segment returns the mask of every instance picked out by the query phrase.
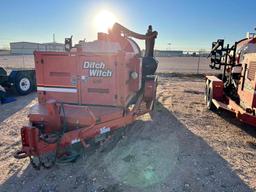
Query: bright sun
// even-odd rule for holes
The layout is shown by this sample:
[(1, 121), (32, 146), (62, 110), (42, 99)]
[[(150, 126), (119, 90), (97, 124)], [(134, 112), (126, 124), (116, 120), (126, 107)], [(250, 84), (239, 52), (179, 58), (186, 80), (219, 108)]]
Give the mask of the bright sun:
[(97, 16), (95, 17), (94, 21), (95, 27), (96, 25), (97, 32), (108, 32), (108, 29), (112, 27), (113, 25), (117, 20), (117, 19), (114, 14), (106, 10), (102, 10), (104, 11), (99, 12)]

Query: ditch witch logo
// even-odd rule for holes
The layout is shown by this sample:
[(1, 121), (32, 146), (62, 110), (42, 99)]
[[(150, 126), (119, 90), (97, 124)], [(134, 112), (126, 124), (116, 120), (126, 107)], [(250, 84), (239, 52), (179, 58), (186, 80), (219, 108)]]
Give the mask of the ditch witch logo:
[(89, 76), (92, 77), (111, 77), (112, 75), (112, 70), (108, 69), (105, 69), (106, 66), (105, 63), (101, 62), (89, 61), (85, 61), (83, 64), (83, 68), (85, 69), (89, 69)]

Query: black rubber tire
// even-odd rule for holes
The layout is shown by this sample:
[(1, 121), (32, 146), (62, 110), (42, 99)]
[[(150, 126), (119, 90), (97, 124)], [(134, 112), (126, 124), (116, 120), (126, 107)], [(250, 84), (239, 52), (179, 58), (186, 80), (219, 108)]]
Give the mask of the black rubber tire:
[(207, 95), (209, 83), (209, 82), (208, 78), (205, 83), (205, 89), (204, 100), (207, 104)]
[(214, 110), (215, 108), (215, 106), (212, 101), (213, 97), (213, 90), (212, 85), (210, 82), (207, 87), (206, 100), (206, 105), (209, 110)]
[(142, 71), (143, 77), (146, 77), (147, 75), (151, 75), (155, 74), (155, 72), (158, 66), (158, 62), (155, 58), (151, 57), (143, 57), (142, 64)]
[(153, 102), (151, 111), (149, 113), (152, 120), (154, 119), (156, 112), (156, 98)]
[(15, 79), (15, 83), (14, 84), (16, 92), (20, 95), (26, 95), (32, 92), (33, 88), (33, 81), (31, 76), (25, 73), (18, 73)]

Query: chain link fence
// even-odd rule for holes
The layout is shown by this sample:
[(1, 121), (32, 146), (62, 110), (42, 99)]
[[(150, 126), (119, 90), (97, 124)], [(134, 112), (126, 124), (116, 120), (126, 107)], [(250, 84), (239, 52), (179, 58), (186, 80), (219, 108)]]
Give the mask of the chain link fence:
[[(213, 69), (212, 71), (209, 66), (211, 60), (207, 58), (208, 54), (210, 54), (206, 52), (202, 52), (198, 51), (199, 52), (188, 52), (190, 53), (184, 52), (186, 53), (181, 56), (161, 57), (157, 57), (158, 62), (159, 60), (158, 72), (162, 72), (183, 73), (189, 73), (198, 74), (213, 73)], [(6, 68), (6, 69), (21, 68), (34, 68), (34, 56), (32, 55), (12, 55), (9, 54), (5, 55), (0, 55), (0, 66)]]
[(164, 72), (183, 73), (200, 74), (213, 73), (213, 71), (209, 66), (210, 62), (210, 58), (208, 58), (209, 52), (195, 51), (191, 51), (187, 52), (183, 52), (182, 56), (175, 57), (177, 56), (169, 57), (157, 57), (158, 61), (159, 61), (158, 72)]

